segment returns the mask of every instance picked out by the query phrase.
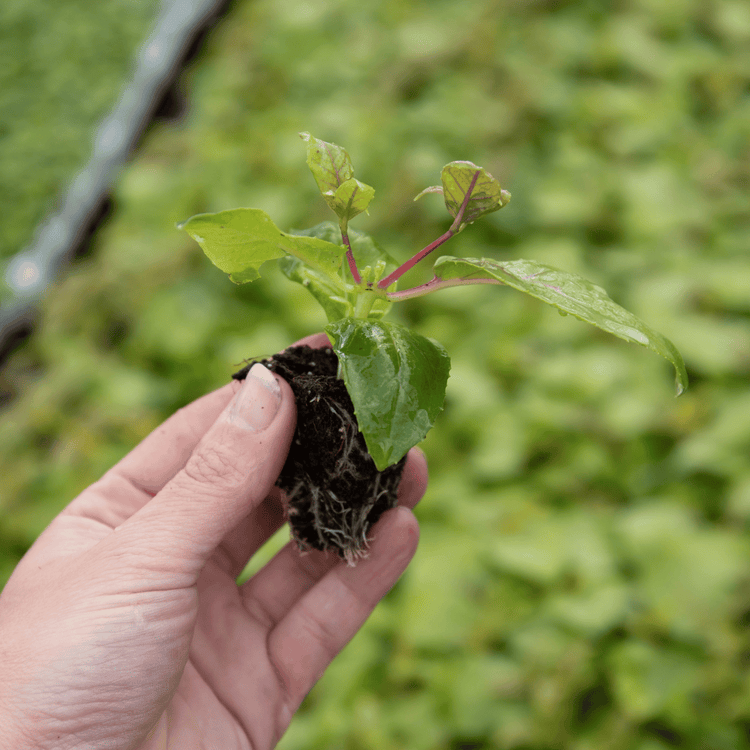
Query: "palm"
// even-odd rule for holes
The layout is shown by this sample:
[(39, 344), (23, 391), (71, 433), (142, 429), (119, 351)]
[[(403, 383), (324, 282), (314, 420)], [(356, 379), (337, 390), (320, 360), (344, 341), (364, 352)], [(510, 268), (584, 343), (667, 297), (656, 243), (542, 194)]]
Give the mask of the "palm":
[[(292, 715), (311, 685), (308, 679), (295, 679), (295, 667), (304, 667), (304, 655), (285, 651), (295, 647), (293, 641), (280, 648), (278, 638), (274, 638), (274, 629), (295, 603), (336, 563), (331, 557), (316, 553), (303, 557), (289, 543), (279, 554), (274, 565), (240, 587), (235, 582), (236, 567), (228, 570), (225, 563), (215, 559), (207, 566), (198, 582), (200, 597), (188, 660), (176, 693), (165, 714), (173, 731), (182, 724), (187, 728), (197, 723), (206, 728), (205, 740), (207, 745), (225, 748), (271, 748), (285, 730)], [(284, 568), (284, 580), (275, 580)], [(314, 638), (326, 638), (323, 631)]]

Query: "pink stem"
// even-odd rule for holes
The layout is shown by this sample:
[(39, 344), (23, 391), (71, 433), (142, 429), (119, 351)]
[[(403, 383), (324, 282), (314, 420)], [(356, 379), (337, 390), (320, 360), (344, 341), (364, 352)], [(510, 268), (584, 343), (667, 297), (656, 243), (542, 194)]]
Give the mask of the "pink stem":
[(453, 223), (447, 232), (430, 244), (407, 261), (378, 283), (378, 288), (385, 289), (412, 268), (428, 254), (451, 238), (460, 228), (465, 211), (480, 173), (478, 169), (472, 178), (459, 211)]
[(459, 211), (451, 228), (456, 232), (460, 226), (471, 195), (478, 179), (480, 173), (478, 169), (472, 178)]
[(411, 258), (378, 283), (378, 288), (382, 289), (386, 288), (414, 266), (428, 254), (451, 238), (455, 233), (451, 228), (449, 230)]
[(445, 280), (435, 277), (427, 283), (409, 289), (390, 293), (386, 293), (389, 300), (398, 301), (422, 296), (436, 290), (449, 287), (476, 284), (503, 284), (499, 281), (494, 279), (457, 279)]
[(360, 283), (362, 279), (356, 264), (350, 244), (348, 233), (344, 228), (341, 231), (343, 241), (347, 249), (346, 255), (350, 271), (356, 283)]

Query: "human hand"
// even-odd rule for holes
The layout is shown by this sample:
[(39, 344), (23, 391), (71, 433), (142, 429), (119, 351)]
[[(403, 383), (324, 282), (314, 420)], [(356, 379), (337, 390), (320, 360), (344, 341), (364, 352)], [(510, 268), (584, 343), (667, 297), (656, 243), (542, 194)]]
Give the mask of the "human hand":
[[(235, 381), (179, 410), (54, 519), (16, 568), (0, 598), (0, 748), (47, 750), (206, 748), (273, 748), (306, 694), (405, 569), (417, 546), (418, 526), (410, 510), (421, 498), (427, 483), (426, 463), (420, 451), (410, 450), (399, 494), (400, 507), (386, 513), (374, 528), (369, 557), (351, 568), (334, 556), (314, 551), (302, 556), (291, 541), (255, 576), (239, 587), (235, 581), (249, 559), (284, 521), (280, 493), (274, 484), (284, 462), (295, 426), (294, 398), (288, 385), (265, 368), (240, 383)], [(314, 346), (328, 345), (322, 333), (299, 342)]]

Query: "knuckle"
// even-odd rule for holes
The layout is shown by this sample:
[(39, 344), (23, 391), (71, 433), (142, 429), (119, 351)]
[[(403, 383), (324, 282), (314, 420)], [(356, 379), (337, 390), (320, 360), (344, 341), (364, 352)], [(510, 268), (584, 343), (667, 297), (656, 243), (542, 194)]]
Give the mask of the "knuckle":
[(306, 632), (308, 637), (316, 644), (327, 660), (332, 660), (340, 651), (340, 636), (334, 623), (328, 622), (324, 619), (309, 613), (303, 622), (301, 627)]
[(238, 488), (245, 484), (251, 471), (251, 460), (245, 456), (213, 446), (205, 446), (194, 453), (188, 461), (184, 470), (186, 477), (198, 484), (228, 490)]

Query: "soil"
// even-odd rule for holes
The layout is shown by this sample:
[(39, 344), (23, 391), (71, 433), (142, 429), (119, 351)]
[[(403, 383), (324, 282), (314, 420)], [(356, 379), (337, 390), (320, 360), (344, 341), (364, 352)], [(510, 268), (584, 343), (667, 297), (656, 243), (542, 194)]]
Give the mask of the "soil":
[[(352, 403), (343, 381), (337, 377), (338, 361), (335, 352), (329, 348), (314, 349), (304, 345), (290, 348), (261, 362), (288, 382), (295, 396), (297, 408), (297, 424), (288, 456), (277, 483), (287, 496), (286, 513), (292, 536), (301, 550), (333, 550), (350, 564), (367, 554), (369, 530), (384, 512), (397, 505), (397, 491), (406, 458), (379, 473), (370, 455), (358, 427)], [(251, 362), (232, 377), (241, 381), (255, 362)]]

